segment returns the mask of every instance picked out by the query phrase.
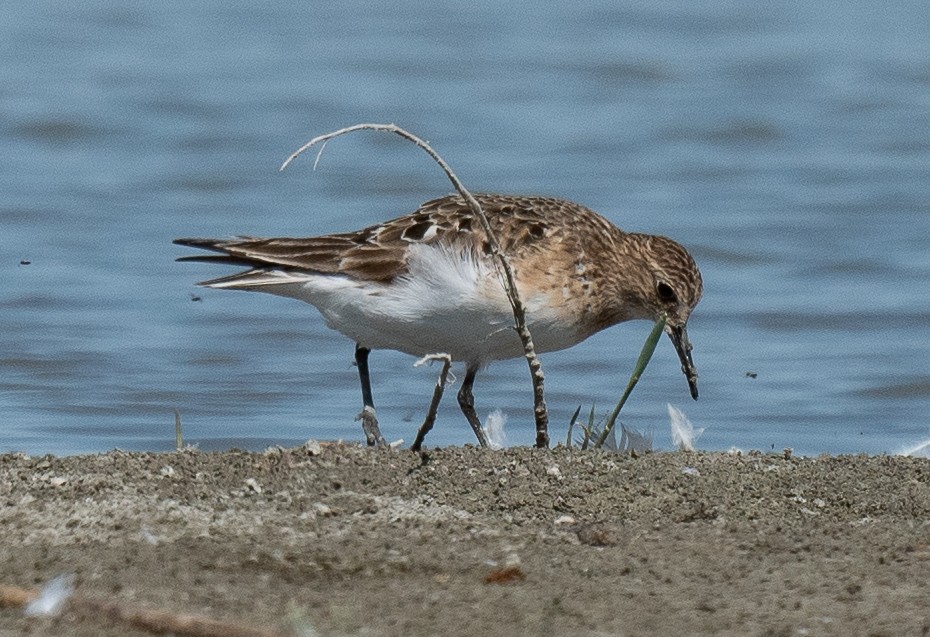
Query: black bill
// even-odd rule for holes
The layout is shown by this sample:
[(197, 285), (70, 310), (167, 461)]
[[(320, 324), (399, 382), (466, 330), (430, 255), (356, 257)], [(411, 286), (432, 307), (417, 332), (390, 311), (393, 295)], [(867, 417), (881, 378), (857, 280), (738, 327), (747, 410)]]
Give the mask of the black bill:
[(682, 365), (682, 371), (686, 377), (689, 385), (691, 396), (696, 401), (698, 397), (698, 392), (697, 379), (698, 375), (691, 356), (692, 346), (688, 338), (686, 327), (682, 326), (667, 326), (666, 331), (676, 350)]

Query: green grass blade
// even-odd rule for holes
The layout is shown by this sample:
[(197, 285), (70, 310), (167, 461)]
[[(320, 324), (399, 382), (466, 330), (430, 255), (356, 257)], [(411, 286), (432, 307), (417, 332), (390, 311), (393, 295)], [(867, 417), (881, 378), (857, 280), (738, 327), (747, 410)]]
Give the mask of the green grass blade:
[(573, 414), (570, 420), (568, 427), (568, 431), (566, 441), (566, 446), (571, 449), (572, 446), (572, 436), (573, 428), (576, 422), (581, 410), (581, 406), (580, 404)]
[(627, 387), (607, 421), (594, 447), (601, 448), (613, 428), (621, 410), (651, 359), (667, 321), (667, 317), (664, 313), (656, 322), (644, 344), (629, 381)]
[(591, 438), (595, 433), (595, 426), (594, 422), (595, 414), (595, 404), (592, 404), (588, 417), (588, 423), (586, 427), (583, 427), (584, 435), (580, 448), (585, 451), (588, 448)]

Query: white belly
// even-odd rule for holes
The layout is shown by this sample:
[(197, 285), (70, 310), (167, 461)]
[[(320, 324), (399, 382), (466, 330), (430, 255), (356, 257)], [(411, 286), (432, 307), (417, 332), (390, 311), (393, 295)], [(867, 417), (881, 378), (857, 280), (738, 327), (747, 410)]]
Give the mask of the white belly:
[[(299, 298), (317, 307), (330, 327), (370, 349), (393, 349), (417, 356), (445, 352), (455, 360), (478, 363), (521, 356), (524, 350), (515, 331), (513, 314), (496, 271), (447, 248), (412, 244), (407, 275), (388, 284), (357, 280), (339, 275), (281, 273), (281, 283), (251, 289)], [(569, 348), (585, 337), (561, 308), (550, 307), (548, 296), (523, 289), (521, 295), (528, 312), (529, 326), (538, 352)]]

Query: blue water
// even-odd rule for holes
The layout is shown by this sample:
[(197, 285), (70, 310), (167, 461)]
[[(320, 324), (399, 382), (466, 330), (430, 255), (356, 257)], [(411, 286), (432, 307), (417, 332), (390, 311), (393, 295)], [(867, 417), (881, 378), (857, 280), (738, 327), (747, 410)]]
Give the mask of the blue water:
[[(361, 439), (352, 343), (326, 328), (311, 306), (265, 295), (196, 289), (192, 283), (229, 270), (173, 261), (189, 252), (170, 243), (179, 236), (308, 235), (352, 229), (413, 210), (420, 202), (451, 191), (443, 175), (421, 152), (391, 136), (370, 133), (331, 142), (316, 172), (309, 156), (282, 174), (276, 168), (290, 152), (314, 135), (363, 121), (395, 122), (430, 140), (472, 190), (558, 195), (585, 203), (626, 229), (670, 235), (691, 248), (704, 273), (706, 293), (689, 326), (700, 376), (701, 399), (692, 403), (670, 344), (664, 341), (624, 413), (628, 427), (654, 432), (658, 448), (670, 448), (665, 404), (674, 403), (705, 431), (699, 448), (793, 449), (800, 453), (893, 452), (927, 437), (930, 430), (930, 11), (924, 0), (895, 2), (608, 1), (545, 7), (529, 2), (272, 3), (205, 0), (129, 4), (103, 0), (68, 3), (35, 0), (0, 4), (0, 450), (66, 454), (115, 448), (159, 450), (174, 446), (174, 409), (180, 411), (187, 440), (207, 449), (296, 443), (311, 437)], [(544, 356), (553, 438), (559, 440), (576, 405), (609, 407), (621, 390), (650, 325), (642, 322), (617, 326), (568, 351)], [(373, 353), (374, 394), (386, 438), (412, 440), (436, 376), (396, 352)], [(511, 444), (532, 444), (531, 394), (524, 361), (495, 363), (475, 384), (479, 413), (504, 409)], [(428, 443), (474, 442), (450, 395)]]

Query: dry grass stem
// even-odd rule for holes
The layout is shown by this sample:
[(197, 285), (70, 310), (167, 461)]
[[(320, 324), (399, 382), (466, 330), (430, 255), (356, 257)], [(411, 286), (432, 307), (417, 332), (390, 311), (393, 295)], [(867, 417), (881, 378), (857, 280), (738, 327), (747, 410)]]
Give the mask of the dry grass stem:
[(544, 376), (541, 364), (537, 355), (531, 334), (526, 324), (526, 311), (518, 293), (512, 269), (491, 226), (489, 221), (477, 200), (463, 185), (445, 161), (424, 140), (393, 124), (378, 124), (364, 123), (348, 127), (313, 138), (290, 155), (281, 165), (280, 170), (284, 170), (291, 162), (308, 149), (317, 144), (323, 144), (314, 163), (315, 167), (327, 142), (335, 137), (361, 130), (368, 130), (394, 133), (413, 143), (427, 153), (443, 170), (457, 191), (463, 198), (471, 211), (480, 221), (502, 274), (502, 284), (512, 307), (516, 330), (523, 345), (525, 357), (529, 366), (534, 393), (534, 413), (536, 429), (536, 447), (548, 447), (549, 442), (548, 425), (548, 415), (544, 395)]
[(179, 451), (183, 450), (183, 432), (180, 411), (176, 409), (174, 410), (175, 420), (176, 446), (176, 450)]

